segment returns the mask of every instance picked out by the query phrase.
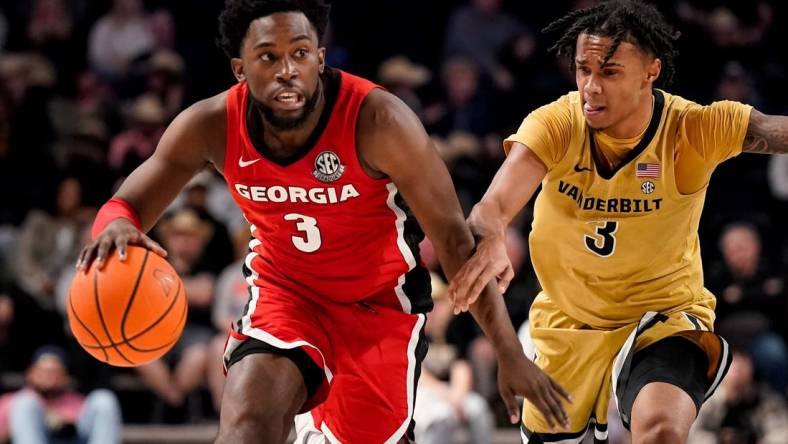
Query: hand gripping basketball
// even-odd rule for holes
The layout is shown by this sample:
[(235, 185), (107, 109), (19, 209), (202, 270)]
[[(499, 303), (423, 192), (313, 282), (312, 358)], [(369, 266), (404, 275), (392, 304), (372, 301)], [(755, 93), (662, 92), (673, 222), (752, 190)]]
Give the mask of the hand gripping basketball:
[(108, 224), (101, 234), (82, 250), (76, 265), (78, 270), (85, 272), (89, 269), (93, 260), (96, 259), (99, 269), (103, 268), (113, 248), (117, 249), (120, 261), (125, 261), (127, 254), (127, 245), (139, 245), (151, 250), (161, 256), (166, 257), (167, 253), (159, 244), (151, 239), (134, 226), (131, 222), (123, 218), (118, 218)]

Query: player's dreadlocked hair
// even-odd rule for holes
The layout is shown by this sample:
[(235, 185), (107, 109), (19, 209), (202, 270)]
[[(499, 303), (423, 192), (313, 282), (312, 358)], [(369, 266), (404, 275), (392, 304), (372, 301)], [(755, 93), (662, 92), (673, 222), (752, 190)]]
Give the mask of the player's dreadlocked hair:
[(630, 42), (660, 59), (662, 63), (661, 74), (656, 83), (660, 85), (669, 85), (675, 72), (674, 59), (677, 53), (673, 46), (680, 34), (669, 25), (659, 11), (653, 5), (644, 3), (638, 0), (606, 0), (590, 8), (574, 11), (553, 22), (543, 29), (543, 32), (563, 32), (562, 36), (549, 50), (569, 58), (571, 71), (575, 69), (575, 57), (577, 38), (582, 32), (612, 38), (612, 44), (602, 64), (610, 59), (622, 41)]
[(317, 32), (318, 41), (322, 41), (328, 22), (330, 7), (322, 0), (226, 0), (225, 8), (219, 17), (219, 36), (216, 42), (229, 58), (239, 57), (242, 42), (252, 21), (279, 12), (288, 12), (295, 11), (302, 12), (308, 19)]

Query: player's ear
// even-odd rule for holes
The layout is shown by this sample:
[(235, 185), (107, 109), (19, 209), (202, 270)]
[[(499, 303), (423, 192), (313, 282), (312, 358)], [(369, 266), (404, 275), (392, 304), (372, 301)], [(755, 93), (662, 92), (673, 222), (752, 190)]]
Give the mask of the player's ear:
[(321, 46), (318, 50), (319, 72), (319, 73), (323, 74), (325, 67), (325, 60), (326, 48)]
[(661, 71), (661, 60), (655, 56), (648, 65), (646, 71), (647, 74), (646, 81), (653, 84), (658, 78)]
[(243, 68), (243, 60), (240, 58), (231, 58), (230, 61), (232, 70), (234, 75), (239, 82), (245, 80), (245, 76)]

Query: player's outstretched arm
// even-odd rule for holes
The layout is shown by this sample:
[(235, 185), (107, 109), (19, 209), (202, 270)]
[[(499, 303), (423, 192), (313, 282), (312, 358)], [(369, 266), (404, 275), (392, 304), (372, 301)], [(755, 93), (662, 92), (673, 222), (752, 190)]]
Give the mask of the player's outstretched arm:
[(546, 166), (533, 152), (524, 145), (516, 142), (512, 146), (508, 156), (496, 175), (481, 201), (474, 207), (468, 220), (469, 226), (476, 239), (476, 250), (472, 258), (464, 264), (450, 284), (449, 294), (455, 305), (455, 310), (464, 309), (478, 297), (488, 283), (496, 277), (498, 281), (498, 289), (501, 293), (505, 292), (514, 274), (505, 246), (505, 231), (510, 222), (530, 199), (546, 173)]
[[(474, 240), (463, 216), (449, 173), (417, 117), (405, 104), (390, 94), (379, 90), (371, 91), (362, 108), (357, 129), (357, 141), (362, 161), (367, 169), (380, 177), (390, 177), (414, 213), (420, 225), (432, 242), (444, 271), (450, 280), (465, 261), (471, 256)], [(517, 421), (519, 413), (515, 395), (524, 396), (541, 410), (549, 424), (567, 424), (567, 416), (562, 406), (563, 400), (568, 399), (567, 393), (555, 382), (525, 357), (500, 295), (491, 283), (475, 303), (467, 307), (491, 341), (496, 351), (499, 364), (499, 388), (513, 421)]]
[(222, 114), (218, 112), (217, 97), (197, 103), (181, 113), (169, 126), (162, 137), (153, 155), (136, 168), (123, 183), (115, 195), (116, 202), (126, 207), (125, 212), (135, 215), (141, 231), (127, 218), (120, 216), (107, 223), (103, 230), (95, 235), (93, 241), (82, 250), (77, 262), (77, 268), (87, 270), (94, 259), (98, 261), (98, 266), (102, 268), (112, 250), (117, 247), (121, 261), (125, 258), (127, 244), (133, 244), (148, 248), (162, 255), (167, 253), (144, 233), (149, 230), (191, 177), (209, 162), (217, 162), (216, 153), (223, 152), (216, 147), (224, 147), (225, 124)]
[(781, 116), (767, 115), (753, 109), (750, 116), (748, 128), (745, 137), (742, 149), (743, 152), (771, 154), (784, 154), (788, 153), (788, 116)]

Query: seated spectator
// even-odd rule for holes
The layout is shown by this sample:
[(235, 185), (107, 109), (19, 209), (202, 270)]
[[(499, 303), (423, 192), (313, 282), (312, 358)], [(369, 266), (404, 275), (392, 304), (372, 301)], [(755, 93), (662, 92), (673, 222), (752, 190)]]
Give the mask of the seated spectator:
[(711, 266), (705, 284), (717, 297), (717, 330), (735, 347), (751, 351), (756, 373), (776, 391), (784, 394), (788, 381), (788, 354), (784, 339), (779, 333), (785, 334), (784, 319), (787, 312), (784, 289), (784, 282), (781, 274), (762, 252), (762, 241), (755, 225), (743, 222), (734, 222), (722, 229), (719, 242), (723, 260)]
[(98, 72), (109, 79), (118, 80), (125, 75), (129, 63), (136, 57), (151, 50), (154, 44), (154, 36), (141, 0), (114, 0), (112, 10), (96, 22), (89, 36), (89, 58), (92, 65)]
[(54, 292), (56, 284), (63, 268), (73, 267), (80, 250), (80, 237), (83, 229), (93, 217), (93, 210), (82, 204), (82, 186), (75, 177), (66, 177), (61, 181), (56, 195), (55, 210), (53, 214), (38, 210), (34, 210), (29, 213), (20, 230), (17, 242), (14, 264), (15, 279), (20, 288), (30, 295), (44, 308), (52, 308), (54, 304)]
[(76, 116), (94, 120), (103, 124), (107, 125), (110, 131), (114, 131), (122, 126), (118, 112), (117, 93), (108, 82), (106, 82), (95, 70), (87, 69), (79, 74), (76, 83), (76, 87), (75, 96), (73, 100), (74, 113)]
[(111, 143), (108, 158), (109, 167), (122, 175), (126, 176), (153, 153), (164, 131), (164, 126), (166, 122), (166, 113), (158, 97), (152, 94), (146, 94), (136, 99), (131, 105), (128, 113), (129, 123), (128, 129), (115, 137)]
[(148, 90), (159, 98), (164, 107), (167, 120), (173, 119), (183, 108), (183, 104), (185, 90), (183, 82), (184, 67), (184, 63), (181, 57), (173, 51), (167, 50), (159, 50), (151, 56), (149, 63), (149, 70), (147, 80), (147, 86)]
[(78, 44), (79, 40), (75, 34), (76, 28), (75, 24), (78, 18), (74, 16), (74, 2), (65, 0), (34, 0), (27, 27), (27, 35), (31, 44), (30, 49), (44, 56), (54, 65), (58, 67), (58, 79), (63, 89), (68, 89), (75, 78), (79, 64), (73, 62), (80, 59), (84, 49)]
[(379, 67), (378, 72), (378, 80), (386, 89), (406, 103), (411, 109), (415, 113), (421, 118), (422, 116), (422, 102), (417, 92), (417, 89), (423, 87), (431, 80), (432, 74), (426, 67), (416, 64), (403, 55), (398, 55), (383, 61)]
[(446, 56), (461, 56), (468, 57), (481, 67), (485, 75), (491, 79), (498, 90), (507, 91), (512, 88), (516, 80), (513, 76), (501, 63), (499, 57), (509, 45), (512, 55), (522, 59), (529, 57), (535, 45), (533, 36), (515, 17), (502, 10), (501, 0), (472, 0), (466, 5), (460, 6), (449, 16), (445, 47)]
[(753, 361), (746, 353), (734, 352), (732, 365), (715, 394), (704, 403), (690, 432), (687, 443), (695, 444), (784, 444), (788, 435), (788, 411), (784, 398), (764, 385), (758, 383), (754, 377)]
[(85, 397), (69, 388), (69, 375), (66, 366), (66, 356), (63, 350), (55, 346), (43, 346), (36, 351), (26, 376), (27, 384), (22, 390), (7, 394), (0, 398), (0, 443), (10, 438), (14, 444), (42, 444), (50, 442), (65, 443), (110, 444), (121, 442), (121, 428), (122, 424), (120, 407), (114, 394), (106, 390), (95, 390)]
[(433, 104), (425, 108), (423, 114), (424, 123), (429, 133), (445, 136), (455, 131), (462, 131), (483, 138), (491, 132), (491, 123), (489, 119), (488, 99), (480, 88), (479, 71), (478, 66), (470, 60), (462, 57), (452, 57), (443, 63), (441, 70), (441, 79), (442, 85), (445, 90), (445, 99), (441, 102)]
[[(58, 119), (55, 123), (64, 125), (57, 127), (59, 136), (52, 146), (52, 152), (56, 163), (60, 168), (64, 168), (80, 160), (90, 161), (93, 165), (104, 167), (108, 134), (106, 125), (98, 120), (72, 114), (69, 119)], [(77, 111), (63, 100), (53, 104), (53, 108), (61, 108), (51, 114), (62, 112)]]
[(453, 317), (451, 304), (447, 297), (447, 287), (439, 277), (433, 273), (432, 277), (434, 308), (425, 325), (425, 332), (431, 345), (423, 363), (416, 398), (414, 414), (416, 441), (422, 444), (454, 443), (456, 431), (466, 427), (470, 430), (471, 443), (478, 444), (490, 443), (494, 426), (493, 418), (485, 399), (473, 390), (473, 372), (471, 366), (463, 356), (463, 352), (454, 344), (448, 342), (446, 332)]
[(74, 74), (75, 79), (70, 91), (55, 96), (48, 104), (48, 115), (52, 122), (55, 138), (51, 148), (56, 165), (61, 169), (71, 168), (75, 161), (87, 160), (100, 167), (105, 175), (112, 173), (106, 167), (107, 148), (111, 135), (120, 130), (122, 126), (114, 90), (93, 71), (85, 70)]
[[(125, 97), (133, 97), (143, 94), (146, 89), (159, 95), (167, 109), (169, 118), (173, 118), (182, 109), (183, 87), (180, 83), (184, 63), (180, 55), (176, 53), (175, 42), (176, 31), (173, 17), (170, 11), (163, 9), (159, 9), (148, 15), (148, 20), (153, 37), (153, 44), (149, 50), (138, 55), (128, 64), (125, 78), (121, 88)], [(169, 83), (175, 81), (180, 90), (177, 95), (172, 97), (172, 102), (156, 88), (152, 90), (151, 79), (153, 73), (160, 74), (166, 74), (169, 79), (159, 79), (165, 80)], [(167, 72), (158, 72), (163, 66)]]
[(37, 45), (42, 45), (51, 40), (67, 40), (71, 38), (72, 31), (73, 27), (72, 18), (66, 4), (61, 0), (39, 0), (34, 3), (27, 30), (30, 41)]

